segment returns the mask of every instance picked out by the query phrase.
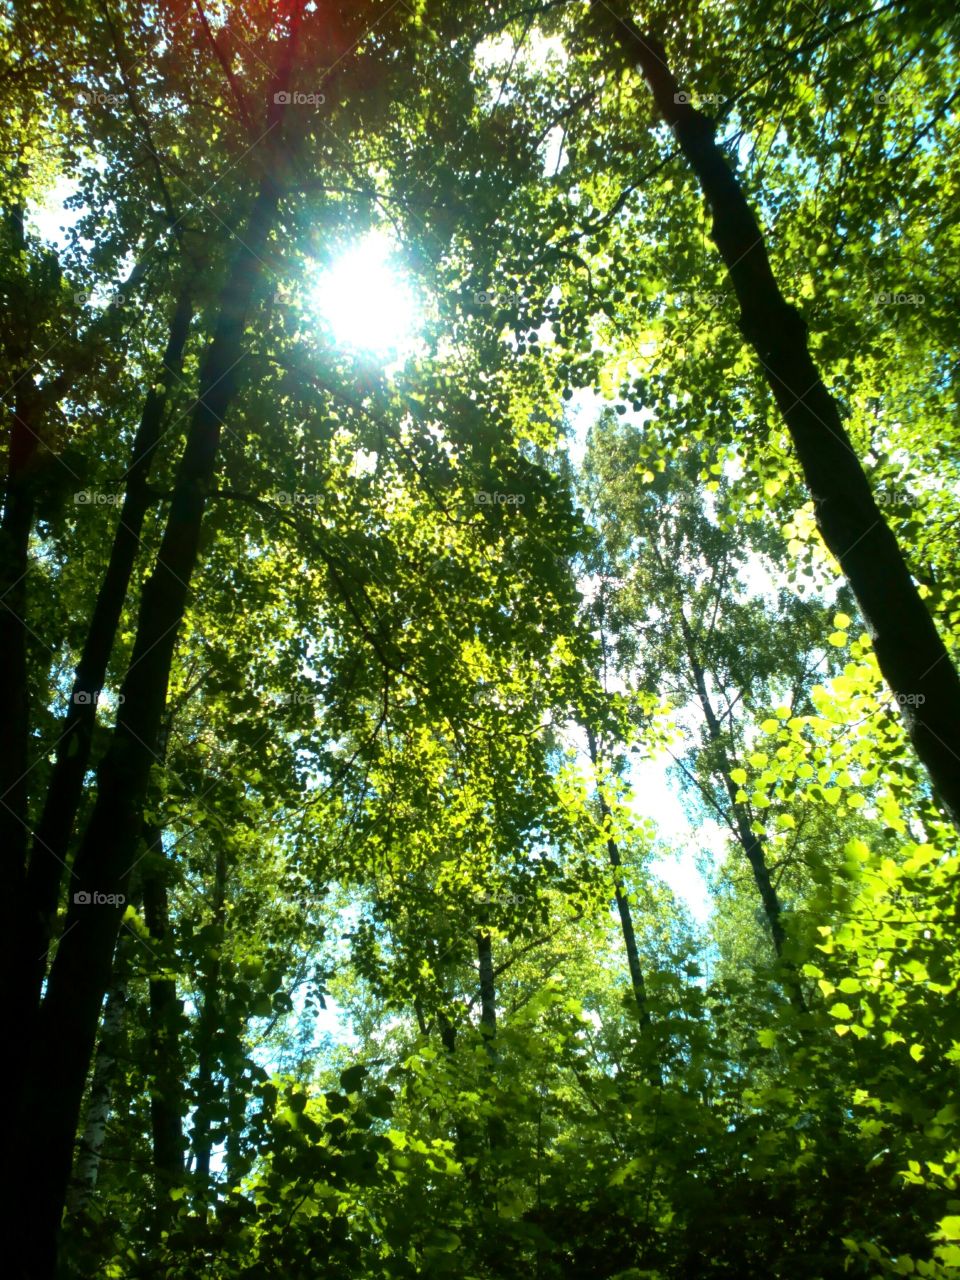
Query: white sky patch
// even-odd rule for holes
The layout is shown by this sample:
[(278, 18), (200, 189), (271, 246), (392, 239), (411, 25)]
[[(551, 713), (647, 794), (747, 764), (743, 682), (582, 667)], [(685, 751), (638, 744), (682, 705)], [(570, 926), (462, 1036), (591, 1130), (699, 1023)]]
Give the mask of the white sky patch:
[(27, 225), (45, 242), (61, 249), (67, 244), (67, 233), (83, 215), (84, 210), (77, 208), (66, 209), (65, 203), (68, 198), (75, 194), (78, 188), (74, 180), (60, 177), (40, 204), (32, 205), (27, 212)]
[(394, 247), (385, 235), (376, 231), (347, 251), (322, 272), (310, 292), (310, 306), (330, 330), (338, 346), (379, 355), (401, 355), (415, 346), (420, 317), (411, 286), (393, 262)]
[(567, 402), (565, 410), (567, 419), (574, 430), (568, 441), (568, 450), (571, 460), (578, 468), (582, 467), (586, 449), (587, 436), (590, 428), (596, 420), (606, 401), (591, 388), (575, 389), (572, 399)]
[(656, 825), (659, 836), (676, 850), (671, 856), (657, 858), (650, 863), (651, 869), (684, 903), (698, 924), (706, 923), (714, 905), (707, 882), (697, 863), (705, 856), (715, 863), (724, 853), (725, 836), (721, 827), (713, 819), (706, 819), (697, 829), (691, 824), (679, 796), (677, 782), (668, 772), (672, 760), (665, 754), (657, 758), (633, 763), (630, 776), (632, 811), (639, 817), (652, 820)]
[[(709, 918), (714, 906), (707, 881), (698, 863), (715, 864), (725, 851), (725, 833), (718, 823), (709, 818), (695, 828), (688, 817), (680, 798), (679, 782), (668, 771), (672, 762), (666, 752), (651, 760), (633, 761), (628, 778), (631, 793), (626, 805), (637, 818), (650, 820), (655, 824), (658, 837), (675, 851), (671, 855), (652, 859), (649, 869), (670, 888), (685, 905), (696, 922), (703, 925)], [(576, 723), (567, 723), (562, 734), (565, 745), (577, 752), (577, 763), (587, 786), (592, 770), (585, 731)]]
[(568, 159), (566, 151), (563, 145), (565, 137), (565, 130), (560, 126), (556, 126), (547, 133), (545, 141), (544, 164), (544, 171), (547, 176), (553, 176), (566, 166)]
[(377, 468), (378, 456), (376, 452), (359, 449), (354, 452), (350, 470), (351, 477), (358, 478), (365, 474), (372, 474)]
[(359, 1040), (354, 1032), (347, 1016), (340, 1005), (329, 995), (324, 995), (324, 1002), (327, 1007), (316, 1012), (314, 1049), (321, 1047), (321, 1037), (330, 1036), (335, 1042), (355, 1047), (359, 1045)]
[(744, 558), (739, 568), (734, 588), (739, 597), (745, 599), (761, 598), (770, 603), (775, 601), (780, 590), (788, 584), (784, 574), (775, 571), (768, 561), (760, 555), (751, 551)]
[[(559, 36), (545, 36), (537, 31), (530, 31), (526, 35), (514, 61), (514, 66), (528, 67), (537, 70), (543, 70), (552, 63), (562, 66), (566, 61), (566, 53)], [(477, 47), (475, 56), (480, 67), (485, 70), (511, 63), (517, 48), (517, 40), (512, 36), (503, 34), (483, 42)]]

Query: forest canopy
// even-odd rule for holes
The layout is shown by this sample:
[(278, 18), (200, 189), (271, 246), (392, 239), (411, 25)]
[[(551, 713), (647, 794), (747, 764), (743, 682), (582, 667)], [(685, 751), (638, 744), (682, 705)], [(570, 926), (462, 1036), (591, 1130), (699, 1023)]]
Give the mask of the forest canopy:
[(960, 1276), (960, 674), (960, 470), (958, 26), (953, 6), (934, 0), (650, 0), (358, 0), (23, 0), (0, 5), (0, 352), (3, 416), (0, 540), (0, 948), (8, 1030), (1, 1195), (12, 1273), (20, 1280), (514, 1280), (822, 1280)]

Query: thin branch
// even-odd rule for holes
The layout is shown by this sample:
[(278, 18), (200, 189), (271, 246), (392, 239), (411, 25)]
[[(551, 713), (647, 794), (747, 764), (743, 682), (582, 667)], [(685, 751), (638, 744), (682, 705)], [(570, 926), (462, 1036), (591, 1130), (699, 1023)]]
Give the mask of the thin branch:
[(251, 141), (257, 136), (254, 126), (246, 107), (239, 84), (226, 56), (222, 50), (211, 29), (201, 0), (193, 0), (205, 34), (226, 77), (240, 118), (248, 137)]

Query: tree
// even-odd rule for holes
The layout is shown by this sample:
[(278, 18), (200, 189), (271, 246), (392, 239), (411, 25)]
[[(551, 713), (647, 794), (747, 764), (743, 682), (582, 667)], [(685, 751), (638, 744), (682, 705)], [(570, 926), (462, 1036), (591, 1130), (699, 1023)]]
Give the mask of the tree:
[[(782, 334), (749, 329), (771, 368), (825, 368), (873, 498), (908, 556), (917, 596), (946, 636), (956, 608), (952, 326), (945, 306), (858, 301), (858, 281), (933, 295), (956, 253), (945, 204), (954, 185), (956, 59), (939, 15), (878, 6), (703, 6), (647, 16), (718, 128), (666, 101), (671, 133), (634, 70), (637, 35), (594, 6), (306, 5), (111, 3), (64, 10), (52, 3), (0, 19), (7, 221), (0, 255), (12, 459), (3, 504), (4, 650), (5, 993), (19, 1048), (9, 1059), (4, 1209), (31, 1276), (516, 1276), (674, 1277), (948, 1275), (957, 1262), (952, 1072), (956, 891), (945, 797), (925, 777), (849, 586), (838, 584), (790, 443), (820, 429), (782, 408), (736, 328), (734, 309), (788, 319)], [(417, 332), (377, 353), (321, 315), (341, 263), (355, 264), (351, 299), (387, 310), (360, 254), (373, 248), (405, 277)], [(712, 848), (707, 919), (670, 859), (689, 845)], [(722, 258), (744, 216), (766, 231), (727, 290)], [(709, 248), (690, 162), (713, 194), (721, 255)], [(63, 204), (66, 228), (45, 240), (42, 201)], [(648, 762), (670, 750), (675, 764), (657, 798)], [(739, 298), (747, 270), (767, 291)]]

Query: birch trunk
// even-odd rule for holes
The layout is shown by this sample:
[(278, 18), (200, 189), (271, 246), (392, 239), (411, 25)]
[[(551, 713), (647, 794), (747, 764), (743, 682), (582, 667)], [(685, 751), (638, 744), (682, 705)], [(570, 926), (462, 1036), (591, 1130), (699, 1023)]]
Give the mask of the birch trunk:
[(654, 33), (642, 31), (630, 18), (614, 22), (615, 35), (644, 74), (659, 113), (672, 130), (680, 148), (695, 175), (712, 214), (711, 235), (727, 268), (740, 308), (740, 330), (755, 351), (792, 441), (815, 508), (818, 529), (851, 587), (872, 640), (880, 668), (899, 705), (911, 741), (952, 821), (960, 825), (960, 677), (912, 578), (900, 546), (880, 510), (844, 425), (836, 402), (825, 387), (808, 347), (806, 323), (796, 308), (786, 301), (773, 273), (763, 233), (732, 168), (717, 143), (713, 121), (692, 106), (671, 71), (664, 46)]

